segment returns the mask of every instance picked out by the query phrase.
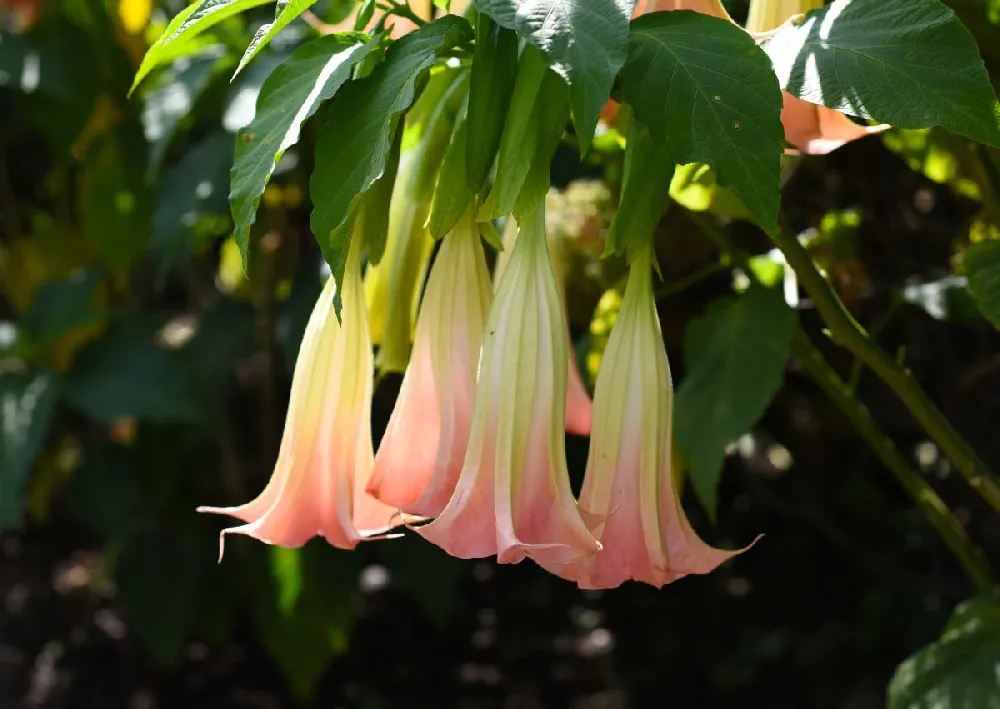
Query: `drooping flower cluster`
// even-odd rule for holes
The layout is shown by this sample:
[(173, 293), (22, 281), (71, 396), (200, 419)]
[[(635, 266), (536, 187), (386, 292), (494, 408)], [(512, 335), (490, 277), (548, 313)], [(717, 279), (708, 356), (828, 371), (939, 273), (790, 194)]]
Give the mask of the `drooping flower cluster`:
[[(671, 468), (672, 383), (653, 296), (651, 250), (631, 259), (628, 285), (599, 370), (592, 403), (572, 352), (566, 313), (565, 265), (550, 256), (544, 200), (536, 209), (508, 217), (491, 285), (477, 195), (470, 195), (464, 212), (440, 241), (436, 254), (430, 230), (433, 188), (467, 83), (459, 71), (434, 75), (408, 121), (388, 214), (386, 243), (378, 264), (364, 266), (367, 244), (363, 221), (351, 224), (342, 283), (329, 278), (308, 322), (296, 363), (284, 433), (272, 478), (258, 498), (242, 506), (198, 508), (244, 521), (221, 534), (245, 534), (271, 544), (297, 548), (316, 535), (339, 548), (352, 549), (362, 540), (388, 537), (403, 524), (456, 558), (496, 557), (500, 563), (517, 563), (528, 558), (553, 574), (589, 589), (614, 588), (631, 579), (659, 587), (688, 574), (706, 574), (738, 552), (709, 547), (692, 529), (681, 506)], [(370, 417), (374, 371), (403, 373), (399, 394), (377, 453), (373, 450)], [(566, 432), (592, 439), (580, 500), (573, 495), (565, 452)], [(338, 289), (343, 307), (339, 319), (333, 308)], [(703, 1), (688, 4), (711, 9), (718, 3)]]

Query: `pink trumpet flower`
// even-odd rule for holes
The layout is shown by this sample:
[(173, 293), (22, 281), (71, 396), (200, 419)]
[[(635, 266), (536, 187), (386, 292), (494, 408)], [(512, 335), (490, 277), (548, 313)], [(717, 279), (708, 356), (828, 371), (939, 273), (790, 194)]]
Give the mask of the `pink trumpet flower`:
[(598, 551), (600, 546), (587, 529), (570, 489), (564, 446), (567, 344), (561, 306), (545, 237), (544, 206), (523, 221), (488, 317), (475, 395), (474, 412), (464, 464), (454, 495), (437, 519), (416, 529), (419, 534), (459, 558), (477, 558), (497, 555), (499, 563), (517, 563), (528, 557), (552, 572)]
[(417, 321), (414, 350), (405, 372), (399, 396), (375, 459), (375, 468), (367, 489), (376, 498), (407, 513), (429, 517), (437, 516), (445, 507), (453, 492), (463, 465), (471, 424), (477, 367), (492, 295), (487, 267), (474, 214), (471, 210), (445, 238), (431, 270)]
[(606, 349), (596, 383), (594, 424), (584, 482), (579, 503), (603, 547), (599, 553), (555, 572), (586, 589), (611, 589), (630, 579), (660, 587), (686, 575), (708, 573), (739, 551), (718, 550), (702, 541), (687, 520), (671, 478), (671, 422), (673, 402), (671, 376), (653, 298), (650, 251), (634, 260), (621, 307)]
[[(568, 370), (565, 430), (574, 435), (586, 436), (590, 434), (593, 411), (592, 402), (584, 384), (578, 365), (572, 351), (567, 349)], [(514, 247), (519, 232), (514, 218), (509, 218), (503, 236), (504, 251), (499, 253), (494, 274), (494, 287), (498, 288)], [(560, 303), (564, 316), (566, 339), (569, 340), (569, 325), (566, 319), (564, 276), (558, 259), (554, 259), (553, 270), (556, 276), (556, 283), (559, 291)]]
[(223, 530), (220, 541), (220, 559), (226, 534), (244, 534), (269, 544), (298, 548), (314, 536), (321, 536), (338, 548), (353, 549), (359, 541), (386, 534), (398, 512), (367, 494), (365, 488), (374, 466), (369, 414), (373, 383), (373, 356), (360, 271), (360, 244), (350, 245), (342, 293), (342, 326), (332, 309), (336, 285), (332, 277), (327, 281), (308, 322), (294, 370), (290, 401), (277, 462), (269, 483), (255, 500), (237, 507), (199, 507), (197, 511), (231, 516), (243, 520), (246, 524)]

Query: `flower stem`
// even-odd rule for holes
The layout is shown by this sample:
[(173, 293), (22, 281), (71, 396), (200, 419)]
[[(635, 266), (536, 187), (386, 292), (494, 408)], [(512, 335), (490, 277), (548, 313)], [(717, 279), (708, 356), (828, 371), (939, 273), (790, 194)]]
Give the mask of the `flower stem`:
[[(917, 504), (957, 558), (974, 584), (981, 589), (990, 589), (994, 583), (990, 568), (982, 551), (971, 539), (940, 497), (920, 474), (910, 466), (891, 439), (882, 432), (864, 405), (855, 398), (855, 393), (829, 364), (800, 327), (794, 335), (792, 345), (794, 354), (827, 396), (847, 417), (898, 482)], [(690, 217), (716, 244), (724, 256), (745, 272), (748, 278), (755, 279), (747, 255), (736, 247), (722, 229), (706, 216), (698, 213), (689, 213)]]
[(809, 254), (783, 220), (778, 231), (772, 238), (784, 254), (786, 261), (812, 299), (817, 310), (826, 324), (833, 340), (853, 353), (893, 390), (923, 428), (973, 488), (996, 510), (1000, 512), (1000, 482), (969, 446), (904, 367), (873, 342), (867, 332), (851, 315), (830, 284), (818, 270)]

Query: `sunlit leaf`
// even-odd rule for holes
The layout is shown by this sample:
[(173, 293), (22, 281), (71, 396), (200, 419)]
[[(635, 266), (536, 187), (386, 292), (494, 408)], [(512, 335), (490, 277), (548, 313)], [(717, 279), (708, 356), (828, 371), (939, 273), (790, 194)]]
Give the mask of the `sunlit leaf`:
[(764, 45), (784, 89), (798, 97), (854, 115), (905, 128), (924, 128), (937, 125), (984, 143), (1000, 146), (1000, 108), (973, 37), (951, 10), (936, 0), (883, 0), (863, 2), (838, 0), (812, 13), (799, 25), (786, 26)]
[(669, 155), (675, 164), (706, 162), (716, 170), (718, 183), (735, 191), (759, 225), (770, 233), (776, 229), (779, 203), (780, 159), (785, 144), (780, 118), (782, 98), (767, 56), (744, 31), (724, 20), (688, 11), (670, 11), (643, 15), (632, 22), (628, 58), (621, 74), (623, 100), (633, 106), (635, 118), (648, 128), (652, 141)]
[(265, 80), (257, 100), (257, 110), (252, 122), (240, 131), (236, 141), (236, 153), (231, 172), (230, 203), (236, 227), (235, 231), (245, 267), (247, 263), (247, 245), (250, 227), (254, 223), (257, 206), (270, 177), (285, 150), (297, 142), (302, 124), (313, 115), (321, 103), (331, 97), (350, 76), (355, 65), (381, 41), (376, 37), (363, 45), (332, 35), (313, 40), (300, 47)]
[(175, 16), (163, 33), (149, 49), (143, 59), (133, 81), (130, 94), (153, 69), (184, 55), (192, 46), (192, 42), (198, 35), (227, 18), (249, 9), (264, 4), (272, 0), (196, 0)]

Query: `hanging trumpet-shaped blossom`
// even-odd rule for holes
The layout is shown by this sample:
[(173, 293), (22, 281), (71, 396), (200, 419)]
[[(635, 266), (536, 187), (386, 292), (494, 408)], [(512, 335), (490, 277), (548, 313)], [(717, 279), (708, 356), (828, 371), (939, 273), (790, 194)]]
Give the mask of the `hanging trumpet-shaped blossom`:
[(621, 307), (607, 345), (596, 382), (594, 424), (580, 504), (603, 548), (599, 553), (555, 572), (587, 589), (613, 588), (630, 579), (660, 587), (688, 574), (705, 574), (739, 552), (716, 549), (703, 542), (689, 524), (673, 486), (671, 464), (672, 382), (653, 297), (650, 251), (634, 260)]
[(285, 547), (299, 547), (314, 536), (321, 536), (337, 548), (352, 549), (359, 541), (387, 532), (397, 511), (373, 498), (365, 491), (373, 466), (370, 415), (373, 373), (372, 349), (360, 273), (360, 245), (350, 245), (342, 293), (342, 326), (332, 309), (336, 285), (332, 276), (327, 282), (309, 319), (295, 367), (286, 422), (275, 469), (269, 482), (257, 499), (235, 508), (200, 507), (198, 511), (232, 516), (243, 520), (245, 524), (222, 531), (222, 542), (226, 534), (242, 534)]
[(564, 446), (567, 344), (566, 331), (545, 237), (544, 206), (525, 219), (503, 275), (488, 318), (475, 395), (474, 412), (464, 464), (453, 496), (437, 519), (417, 529), (420, 534), (455, 557), (474, 558), (497, 555), (499, 563), (517, 563), (528, 557), (552, 572), (598, 551), (600, 546), (587, 529), (570, 489)]
[[(584, 384), (578, 365), (572, 351), (567, 347), (568, 375), (566, 393), (566, 431), (576, 435), (586, 436), (590, 434), (592, 417), (592, 402)], [(514, 247), (518, 233), (517, 223), (513, 218), (509, 218), (503, 236), (504, 250), (498, 255), (494, 275), (494, 287), (498, 288)], [(552, 267), (556, 277), (560, 306), (562, 310), (566, 339), (569, 340), (569, 328), (566, 312), (564, 274), (558, 259), (552, 259)]]
[(478, 227), (471, 208), (451, 233), (445, 236), (430, 273), (418, 318), (414, 347), (392, 415), (375, 459), (375, 469), (367, 489), (378, 499), (408, 513), (429, 517), (437, 516), (444, 508), (452, 494), (462, 468), (471, 424), (477, 367), (492, 294)]

